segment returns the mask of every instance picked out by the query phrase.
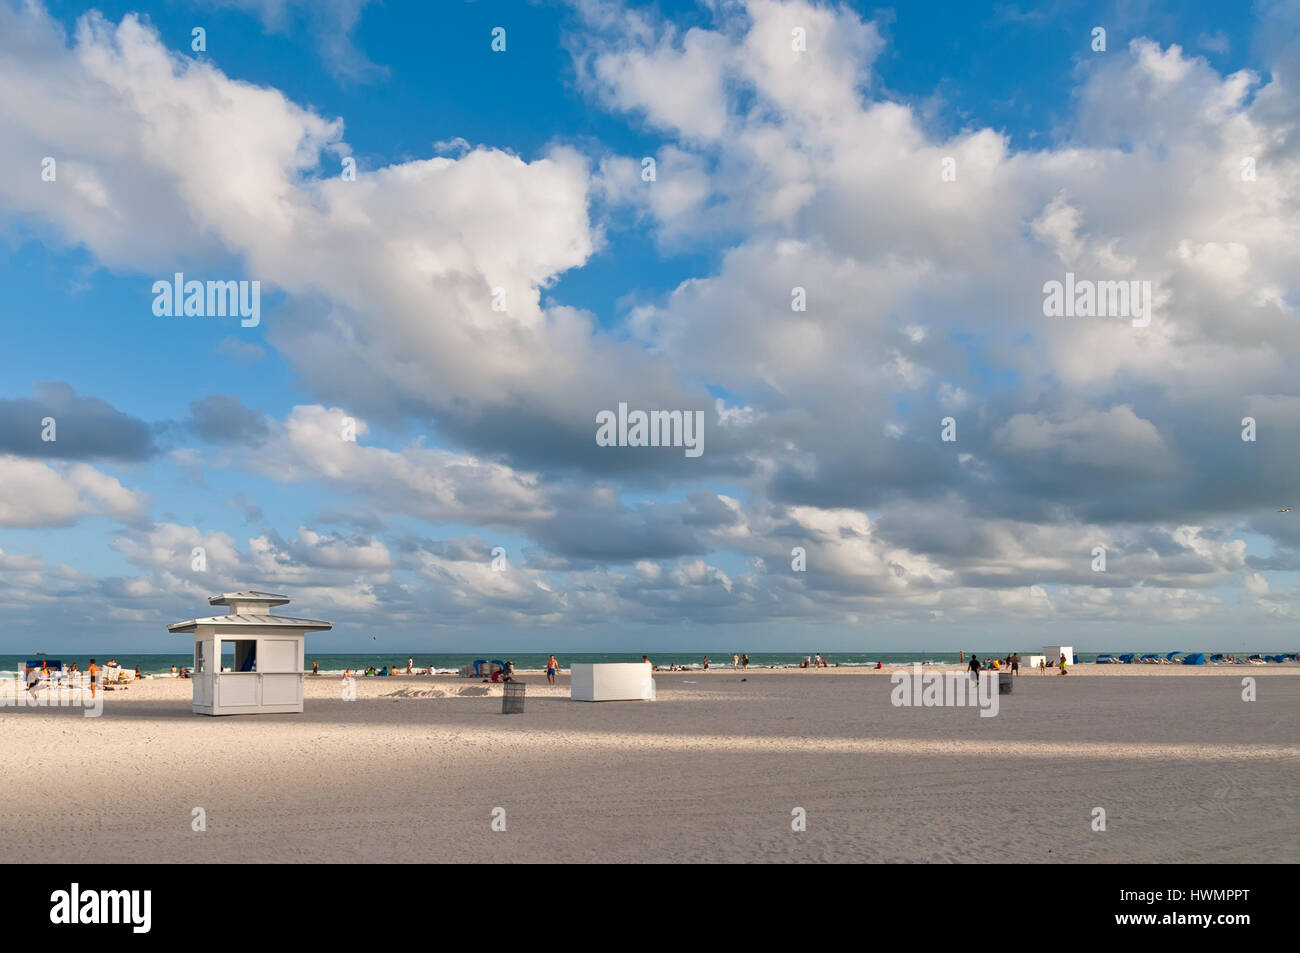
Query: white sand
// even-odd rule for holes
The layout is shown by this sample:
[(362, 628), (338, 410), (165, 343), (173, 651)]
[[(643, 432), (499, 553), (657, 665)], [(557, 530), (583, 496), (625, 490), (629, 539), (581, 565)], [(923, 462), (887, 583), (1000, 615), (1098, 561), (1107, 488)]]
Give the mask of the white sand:
[[(32, 831), (44, 832), (41, 859), (51, 861), (746, 861), (1296, 862), (1300, 857), (1300, 672), (1298, 667), (1077, 666), (1069, 676), (1022, 675), (994, 718), (979, 718), (977, 709), (894, 708), (887, 674), (852, 670), (659, 673), (657, 703), (570, 703), (566, 677), (550, 689), (542, 676), (529, 676), (526, 713), (500, 715), (500, 687), (452, 677), (361, 678), (356, 702), (343, 702), (338, 678), (309, 678), (304, 714), (210, 718), (190, 713), (190, 682), (158, 678), (109, 695), (102, 718), (86, 719), (79, 710), (0, 708), (0, 860), (31, 859)], [(1244, 676), (1257, 676), (1258, 701), (1241, 700)], [(807, 831), (791, 832), (791, 809), (806, 809)], [(191, 831), (192, 808), (206, 810), (207, 831)], [(492, 810), (506, 808), (506, 832), (491, 831)], [(1107, 831), (1090, 829), (1095, 806), (1107, 811)]]

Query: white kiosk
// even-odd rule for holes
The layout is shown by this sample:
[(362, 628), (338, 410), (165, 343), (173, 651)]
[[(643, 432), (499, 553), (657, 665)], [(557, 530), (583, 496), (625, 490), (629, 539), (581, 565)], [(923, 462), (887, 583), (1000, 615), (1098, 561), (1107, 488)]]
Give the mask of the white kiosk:
[(1054, 666), (1059, 665), (1061, 656), (1064, 654), (1067, 666), (1075, 663), (1073, 646), (1063, 645), (1050, 645), (1043, 648), (1043, 653)]
[(571, 699), (579, 701), (655, 700), (656, 695), (651, 663), (647, 662), (637, 663), (575, 663), (570, 666)]
[[(167, 628), (173, 633), (194, 635), (193, 696), (192, 711), (212, 715), (271, 713), (299, 713), (303, 711), (305, 633), (332, 629), (330, 622), (270, 615), (268, 609), (289, 603), (289, 596), (249, 590), (210, 597), (210, 605), (229, 607), (229, 614), (176, 623)], [(223, 654), (233, 654), (233, 664), (223, 669)]]

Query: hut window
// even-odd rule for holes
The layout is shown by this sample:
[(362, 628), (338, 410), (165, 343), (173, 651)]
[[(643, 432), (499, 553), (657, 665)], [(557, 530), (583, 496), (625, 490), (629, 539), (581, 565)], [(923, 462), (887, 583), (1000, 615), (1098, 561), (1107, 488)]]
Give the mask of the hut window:
[(204, 643), (201, 641), (195, 642), (194, 668), (195, 674), (203, 674), (205, 670)]
[(222, 656), (232, 656), (232, 663), (229, 668), (224, 670), (240, 673), (257, 671), (256, 660), (256, 639), (244, 640), (222, 641)]

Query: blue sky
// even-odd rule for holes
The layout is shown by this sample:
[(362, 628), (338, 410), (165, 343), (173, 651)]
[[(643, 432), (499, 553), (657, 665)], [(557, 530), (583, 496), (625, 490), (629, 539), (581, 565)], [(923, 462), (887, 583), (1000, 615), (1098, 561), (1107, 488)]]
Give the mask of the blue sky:
[[(562, 648), (959, 648), (976, 632), (1111, 648), (1141, 630), (1147, 647), (1291, 648), (1300, 534), (1278, 509), (1290, 505), (1300, 404), (1293, 379), (1298, 155), (1287, 83), (1299, 18), (1294, 4), (987, 4), (661, 3), (246, 3), (4, 5), (0, 65), (17, 96), (0, 106), (0, 237), (0, 468), (8, 501), (0, 510), (0, 650), (170, 649), (165, 624), (202, 613), (204, 595), (239, 587), (286, 591), (295, 610), (338, 623), (319, 650), (345, 650), (377, 628), (399, 649)], [(1083, 277), (1152, 281), (1161, 312), (1140, 334), (1120, 320), (1049, 324), (1039, 309), (1042, 283), (1069, 270)], [(596, 447), (593, 413), (623, 401), (635, 408), (701, 411), (707, 451), (696, 461), (674, 448)], [(178, 271), (197, 279), (261, 281), (261, 325), (224, 317), (156, 317), (150, 286)], [(345, 417), (361, 421), (357, 443), (334, 439)], [(1259, 444), (1239, 439), (1245, 415), (1260, 418)], [(36, 441), (44, 416), (57, 418), (61, 440)], [(809, 311), (790, 311), (793, 286), (807, 289)], [(357, 182), (339, 178), (341, 156), (356, 158)], [(505, 573), (490, 567), (494, 545), (511, 554)], [(937, 437), (947, 415), (959, 424), (955, 443)], [(1249, 151), (1262, 174), (1233, 178)], [(808, 49), (789, 49), (790, 30), (807, 29)], [(939, 177), (943, 157), (956, 157), (956, 182)], [(45, 156), (59, 160), (54, 182), (39, 177)], [(192, 28), (206, 30), (206, 52), (190, 50)], [(1093, 27), (1106, 28), (1107, 50), (1091, 49)], [(506, 51), (491, 50), (493, 28), (506, 28)], [(511, 306), (488, 305), (499, 284)]]

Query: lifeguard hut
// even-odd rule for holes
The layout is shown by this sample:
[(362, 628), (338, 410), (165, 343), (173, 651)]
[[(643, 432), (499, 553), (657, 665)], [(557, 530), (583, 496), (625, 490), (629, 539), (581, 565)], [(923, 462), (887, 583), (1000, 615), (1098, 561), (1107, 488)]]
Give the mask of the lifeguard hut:
[[(193, 695), (192, 711), (209, 715), (303, 712), (305, 633), (332, 629), (330, 622), (273, 615), (268, 610), (289, 603), (288, 596), (258, 591), (243, 591), (209, 597), (209, 605), (229, 607), (228, 615), (195, 619), (167, 626), (170, 633), (194, 635)], [(229, 667), (222, 668), (225, 656), (233, 657)]]

